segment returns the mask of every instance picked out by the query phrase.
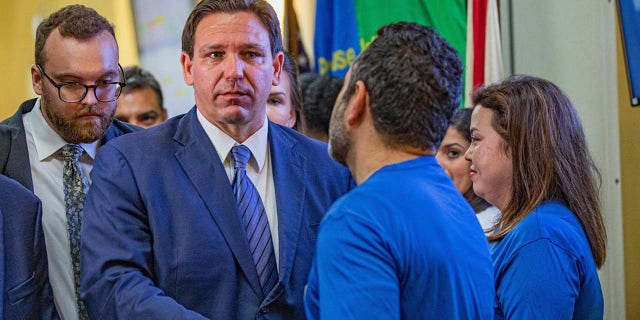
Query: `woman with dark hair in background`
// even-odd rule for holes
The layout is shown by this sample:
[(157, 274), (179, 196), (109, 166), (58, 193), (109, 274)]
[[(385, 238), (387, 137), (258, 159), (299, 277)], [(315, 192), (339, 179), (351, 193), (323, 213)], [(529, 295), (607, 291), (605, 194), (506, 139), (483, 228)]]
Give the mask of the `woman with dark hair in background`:
[(470, 176), (470, 169), (471, 163), (463, 157), (471, 142), (470, 121), (473, 109), (469, 108), (464, 108), (456, 111), (436, 154), (436, 158), (447, 174), (450, 176), (456, 187), (464, 196), (474, 210), (483, 230), (488, 231), (494, 226), (499, 214), (499, 210), (478, 196), (473, 192), (472, 183)]
[(488, 236), (494, 267), (496, 294), (495, 319), (603, 319), (603, 298), (597, 270), (605, 261), (606, 234), (600, 210), (597, 186), (598, 171), (589, 153), (578, 114), (565, 94), (551, 82), (530, 76), (514, 76), (505, 81), (479, 90), (473, 96), (474, 109), (471, 120), (471, 145), (465, 156), (471, 163), (471, 177), (475, 193), (500, 209), (501, 213), (493, 234)]
[(267, 102), (267, 114), (270, 121), (287, 127), (297, 129), (299, 122), (302, 105), (302, 96), (298, 76), (298, 67), (293, 57), (285, 52), (282, 72), (280, 78), (280, 83), (276, 86), (272, 86)]

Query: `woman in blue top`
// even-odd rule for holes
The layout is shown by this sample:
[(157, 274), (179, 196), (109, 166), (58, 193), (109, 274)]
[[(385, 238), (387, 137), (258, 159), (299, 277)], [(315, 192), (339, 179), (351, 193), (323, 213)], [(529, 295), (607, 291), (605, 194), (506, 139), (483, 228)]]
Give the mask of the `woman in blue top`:
[(576, 111), (564, 93), (549, 81), (529, 76), (514, 76), (505, 81), (479, 90), (473, 96), (474, 109), (471, 121), (472, 142), (465, 156), (471, 163), (471, 176), (474, 192), (500, 209), (501, 213), (493, 233), (489, 236), (491, 253), (494, 263), (496, 293), (495, 306), (495, 319), (603, 319), (603, 297), (596, 269), (602, 266), (605, 260), (606, 235), (600, 211), (596, 179), (599, 174), (588, 151), (583, 130)]

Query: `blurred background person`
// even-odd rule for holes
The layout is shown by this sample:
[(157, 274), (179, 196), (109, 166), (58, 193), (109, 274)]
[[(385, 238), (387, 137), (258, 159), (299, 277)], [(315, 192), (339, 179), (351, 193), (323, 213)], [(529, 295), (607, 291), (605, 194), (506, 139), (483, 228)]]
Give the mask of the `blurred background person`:
[(301, 77), (303, 100), (301, 122), (297, 129), (303, 133), (312, 138), (326, 142), (328, 141), (328, 137), (329, 123), (334, 104), (343, 84), (343, 78), (330, 75), (318, 75), (314, 73), (304, 73)]
[(298, 66), (291, 56), (285, 52), (284, 57), (283, 71), (280, 79), (280, 83), (276, 86), (272, 86), (267, 102), (267, 115), (270, 121), (287, 127), (296, 129), (298, 126), (302, 102), (302, 96), (300, 88), (300, 84), (298, 78)]
[(456, 187), (464, 196), (474, 210), (483, 230), (488, 231), (495, 223), (499, 214), (499, 210), (478, 196), (473, 191), (470, 170), (471, 163), (463, 157), (471, 142), (470, 121), (473, 109), (469, 108), (457, 109), (437, 152), (436, 158), (447, 174), (450, 176)]
[(154, 126), (166, 120), (168, 116), (167, 111), (163, 104), (163, 96), (160, 84), (151, 73), (137, 66), (129, 66), (124, 69), (126, 84), (123, 88), (121, 95), (117, 101), (116, 118), (122, 121), (145, 128)]
[(471, 176), (474, 192), (501, 210), (495, 234), (489, 235), (491, 253), (494, 263), (496, 295), (495, 319), (602, 319), (604, 310), (603, 297), (597, 271), (605, 262), (606, 235), (601, 213), (596, 179), (599, 173), (589, 153), (583, 130), (577, 112), (565, 94), (551, 82), (530, 76), (513, 76), (503, 82), (478, 90), (472, 97), (474, 108), (471, 121), (472, 144), (464, 156), (471, 161)]

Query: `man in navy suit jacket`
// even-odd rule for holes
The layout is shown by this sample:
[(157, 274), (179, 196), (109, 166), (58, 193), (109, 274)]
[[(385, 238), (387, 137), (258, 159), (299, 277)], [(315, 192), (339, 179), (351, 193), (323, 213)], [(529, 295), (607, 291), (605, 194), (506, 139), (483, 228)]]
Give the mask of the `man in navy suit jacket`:
[[(81, 293), (92, 319), (304, 319), (303, 294), (312, 259), (318, 225), (329, 206), (353, 184), (347, 169), (329, 158), (326, 144), (308, 138), (293, 130), (268, 122), (266, 115), (266, 102), (271, 86), (278, 84), (283, 62), (283, 52), (278, 19), (272, 7), (263, 0), (204, 0), (196, 6), (185, 25), (181, 60), (185, 81), (194, 87), (196, 106), (186, 114), (169, 120), (155, 127), (115, 139), (98, 152), (92, 174), (93, 183), (85, 205), (82, 233), (82, 278)], [(250, 249), (231, 182), (234, 174), (232, 147), (243, 144), (252, 151), (246, 173), (258, 191), (265, 209), (277, 264), (277, 284), (264, 292)]]
[(16, 319), (51, 319), (58, 316), (54, 307), (51, 287), (48, 280), (47, 265), (47, 259), (41, 222), (41, 209), (40, 202), (36, 196), (17, 182), (0, 174), (0, 230), (0, 286), (3, 290), (0, 306), (0, 318), (7, 320)]

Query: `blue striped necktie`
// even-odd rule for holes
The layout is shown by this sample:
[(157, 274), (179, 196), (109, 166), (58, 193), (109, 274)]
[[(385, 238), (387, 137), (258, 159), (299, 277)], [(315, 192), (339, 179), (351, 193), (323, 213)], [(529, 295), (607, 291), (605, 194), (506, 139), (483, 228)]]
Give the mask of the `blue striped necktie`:
[(242, 223), (245, 229), (249, 245), (263, 291), (266, 296), (276, 284), (278, 280), (277, 267), (275, 259), (274, 250), (272, 239), (265, 209), (259, 194), (254, 185), (247, 176), (246, 167), (251, 155), (249, 148), (243, 145), (238, 145), (233, 147), (231, 151), (235, 162), (234, 169), (233, 189), (237, 200)]
[(79, 296), (80, 276), (80, 230), (82, 222), (82, 213), (84, 201), (89, 187), (89, 183), (87, 178), (79, 167), (79, 159), (84, 151), (80, 145), (74, 144), (66, 144), (61, 150), (61, 154), (64, 162), (63, 175), (64, 193), (68, 233), (69, 233), (71, 260), (74, 279), (76, 300), (79, 311), (79, 319), (88, 319), (84, 304)]

